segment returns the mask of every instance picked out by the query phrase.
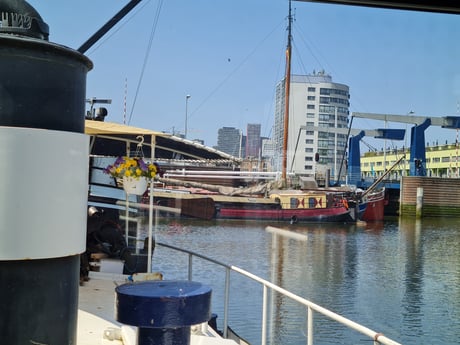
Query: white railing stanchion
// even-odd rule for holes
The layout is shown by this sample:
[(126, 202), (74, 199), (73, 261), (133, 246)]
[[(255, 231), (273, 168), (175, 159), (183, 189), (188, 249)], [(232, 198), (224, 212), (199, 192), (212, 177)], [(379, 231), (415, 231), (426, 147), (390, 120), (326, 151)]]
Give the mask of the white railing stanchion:
[(267, 287), (264, 283), (263, 288), (263, 297), (262, 316), (262, 328), (261, 345), (266, 345), (267, 329), (266, 331), (267, 319), (267, 306), (268, 302), (267, 293)]
[[(153, 213), (153, 183), (152, 179), (150, 179), (149, 190), (149, 210), (148, 215), (149, 213), (148, 228), (148, 247), (147, 252), (148, 250), (147, 272), (150, 273), (152, 272), (153, 249)], [(159, 214), (155, 213), (155, 236), (156, 234), (158, 229), (157, 228), (158, 215)], [(127, 208), (128, 210), (128, 205)]]
[(313, 311), (311, 307), (308, 307), (307, 310), (307, 344), (309, 345), (313, 345)]
[(193, 256), (190, 252), (189, 254), (188, 259), (188, 280), (190, 281), (192, 280), (193, 264)]
[(307, 328), (308, 345), (313, 345), (313, 312), (317, 312), (326, 317), (355, 331), (372, 339), (376, 345), (380, 344), (387, 345), (401, 345), (401, 344), (388, 338), (381, 333), (378, 333), (362, 325), (348, 319), (327, 309), (320, 306), (293, 293), (262, 278), (236, 266), (231, 266), (197, 253), (192, 252), (188, 250), (179, 248), (168, 244), (158, 243), (158, 245), (189, 254), (189, 277), (191, 277), (192, 263), (192, 256), (196, 256), (209, 262), (224, 267), (226, 270), (224, 320), (224, 335), (228, 326), (229, 279), (230, 275), (230, 271), (234, 271), (250, 279), (263, 285), (263, 298), (262, 333), (262, 345), (266, 344), (267, 310), (267, 291), (270, 287), (271, 293), (275, 292), (279, 293), (296, 302), (307, 307), (308, 313)]
[(230, 286), (230, 268), (226, 267), (225, 289), (224, 306), (224, 311), (223, 330), (223, 334), (224, 338), (227, 338), (228, 332), (228, 316), (229, 306)]

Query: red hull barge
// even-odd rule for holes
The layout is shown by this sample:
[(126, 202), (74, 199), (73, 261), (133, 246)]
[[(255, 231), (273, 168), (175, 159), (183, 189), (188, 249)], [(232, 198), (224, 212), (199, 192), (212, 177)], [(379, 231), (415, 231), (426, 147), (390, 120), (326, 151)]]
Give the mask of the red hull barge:
[(364, 221), (384, 221), (384, 211), (385, 205), (389, 202), (385, 197), (385, 189), (383, 188), (376, 192), (369, 194), (366, 201), (367, 205), (361, 219)]
[(292, 223), (296, 223), (300, 221), (305, 222), (343, 222), (350, 221), (350, 211), (345, 206), (323, 209), (254, 209), (232, 208), (219, 208), (216, 213), (216, 218), (225, 219), (261, 220), (274, 221), (288, 221)]

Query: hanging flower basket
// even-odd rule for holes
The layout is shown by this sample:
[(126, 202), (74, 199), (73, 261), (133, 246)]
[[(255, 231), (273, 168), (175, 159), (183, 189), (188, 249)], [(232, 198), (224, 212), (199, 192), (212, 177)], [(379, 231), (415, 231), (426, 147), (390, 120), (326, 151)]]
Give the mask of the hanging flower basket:
[(148, 179), (152, 179), (156, 176), (157, 170), (155, 164), (149, 164), (139, 157), (132, 158), (128, 157), (118, 157), (113, 165), (109, 165), (104, 171), (106, 173), (111, 175), (112, 177), (123, 180), (123, 189), (129, 194), (142, 195), (145, 191), (147, 189)]
[(143, 177), (139, 177), (123, 176), (123, 188), (127, 194), (140, 195), (141, 195), (146, 191), (148, 183), (147, 178)]

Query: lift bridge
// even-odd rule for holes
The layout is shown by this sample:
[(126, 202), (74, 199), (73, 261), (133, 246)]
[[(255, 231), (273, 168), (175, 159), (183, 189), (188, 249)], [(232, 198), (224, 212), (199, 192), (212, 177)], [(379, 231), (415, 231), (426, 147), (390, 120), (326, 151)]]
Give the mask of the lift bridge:
[[(388, 122), (395, 122), (415, 125), (411, 129), (409, 171), (409, 176), (426, 176), (425, 130), (431, 125), (438, 126), (449, 129), (460, 129), (460, 117), (455, 116), (439, 117), (430, 117), (410, 115), (379, 114), (373, 113), (363, 113), (357, 112), (352, 114), (352, 118), (363, 118)], [(348, 158), (348, 172), (347, 177), (348, 183), (361, 187), (365, 187), (361, 177), (360, 156), (360, 142), (362, 138), (366, 136), (380, 139), (397, 140), (403, 140), (405, 135), (405, 129), (390, 129), (386, 128), (371, 130), (366, 130), (347, 128), (326, 129), (332, 131), (338, 134), (345, 134), (350, 135), (349, 141)], [(316, 131), (325, 131), (324, 127), (307, 127)], [(304, 126), (301, 126), (299, 132), (308, 128)]]
[[(329, 131), (338, 134), (342, 134), (349, 135), (348, 172), (347, 177), (348, 183), (359, 187), (363, 187), (361, 180), (360, 155), (360, 142), (363, 137), (372, 137), (380, 139), (403, 140), (405, 135), (405, 129), (383, 129), (367, 130), (348, 128), (333, 128), (315, 127), (308, 126), (308, 130), (323, 131)], [(341, 168), (338, 174), (336, 183), (339, 183), (341, 172)], [(299, 130), (299, 135), (301, 130), (306, 130), (307, 126), (301, 126)]]
[[(432, 117), (409, 115), (379, 114), (354, 112), (351, 117), (363, 118), (388, 122), (395, 122), (415, 125), (411, 129), (410, 147), (409, 176), (426, 176), (425, 130), (431, 125), (449, 129), (460, 129), (460, 117), (456, 116), (436, 117)], [(361, 182), (360, 155), (359, 142), (365, 136), (373, 136), (376, 138), (396, 140), (402, 140), (406, 131), (402, 129), (378, 129), (375, 131), (366, 131), (362, 130), (356, 135), (350, 137), (349, 142), (348, 173), (348, 183), (360, 186)]]

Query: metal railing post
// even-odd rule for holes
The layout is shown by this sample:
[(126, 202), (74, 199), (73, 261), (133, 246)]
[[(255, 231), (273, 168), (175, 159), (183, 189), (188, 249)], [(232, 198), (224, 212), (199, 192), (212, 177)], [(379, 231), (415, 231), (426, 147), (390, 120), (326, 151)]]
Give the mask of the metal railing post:
[(225, 286), (224, 307), (223, 331), (223, 337), (227, 339), (228, 331), (228, 319), (229, 303), (230, 283), (230, 268), (227, 267), (226, 270)]
[(378, 333), (362, 325), (348, 319), (301, 297), (287, 290), (255, 275), (236, 266), (230, 266), (218, 261), (193, 252), (166, 244), (161, 243), (157, 243), (158, 245), (183, 252), (188, 254), (189, 258), (188, 270), (189, 280), (192, 280), (192, 260), (193, 256), (200, 258), (225, 268), (226, 272), (225, 284), (223, 334), (225, 339), (228, 334), (229, 297), (230, 291), (230, 275), (232, 270), (250, 279), (263, 285), (262, 327), (261, 345), (266, 345), (267, 339), (267, 325), (268, 303), (268, 288), (272, 294), (275, 292), (280, 293), (286, 297), (307, 307), (307, 345), (313, 345), (313, 338), (314, 328), (313, 323), (314, 317), (313, 313), (316, 312), (355, 331), (372, 339), (374, 344), (393, 345), (400, 345), (402, 344), (388, 338), (381, 333)]
[(309, 345), (313, 345), (313, 311), (311, 307), (308, 307), (307, 310), (307, 319), (308, 317), (307, 324), (307, 344)]
[(190, 281), (192, 280), (193, 264), (193, 254), (191, 253), (189, 253), (188, 258), (188, 280)]
[(267, 303), (268, 298), (267, 297), (267, 287), (264, 283), (263, 286), (263, 296), (262, 315), (262, 328), (261, 345), (265, 345), (266, 343), (267, 332), (266, 328), (267, 324)]

